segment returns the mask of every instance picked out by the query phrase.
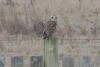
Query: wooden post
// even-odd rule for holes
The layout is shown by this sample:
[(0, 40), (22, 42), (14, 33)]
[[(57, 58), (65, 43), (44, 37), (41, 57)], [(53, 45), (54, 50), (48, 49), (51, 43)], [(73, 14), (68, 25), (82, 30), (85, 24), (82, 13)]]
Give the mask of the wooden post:
[(56, 37), (52, 37), (48, 39), (45, 39), (44, 42), (44, 46), (43, 44), (44, 48), (42, 49), (44, 49), (43, 62), (43, 67), (58, 67), (58, 49), (57, 38)]

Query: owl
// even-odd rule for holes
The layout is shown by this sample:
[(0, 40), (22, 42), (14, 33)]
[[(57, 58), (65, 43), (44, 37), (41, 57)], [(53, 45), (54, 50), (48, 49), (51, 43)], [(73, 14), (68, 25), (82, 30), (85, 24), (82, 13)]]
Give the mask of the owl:
[(57, 17), (56, 16), (52, 16), (50, 19), (50, 21), (49, 19), (45, 25), (45, 28), (43, 32), (43, 39), (47, 39), (51, 37), (54, 33), (55, 32), (56, 32), (57, 19)]

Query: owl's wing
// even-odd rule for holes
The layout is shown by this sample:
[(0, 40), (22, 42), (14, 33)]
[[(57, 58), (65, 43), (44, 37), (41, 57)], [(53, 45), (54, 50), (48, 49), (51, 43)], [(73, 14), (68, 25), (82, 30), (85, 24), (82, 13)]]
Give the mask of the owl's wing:
[(46, 25), (46, 27), (43, 34), (43, 39), (45, 39), (51, 37), (56, 30), (56, 21), (48, 21)]

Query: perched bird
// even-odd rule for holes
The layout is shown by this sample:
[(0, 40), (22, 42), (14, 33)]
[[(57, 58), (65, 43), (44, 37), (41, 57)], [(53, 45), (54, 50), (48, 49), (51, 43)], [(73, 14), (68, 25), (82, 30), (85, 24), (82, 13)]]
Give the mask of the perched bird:
[(39, 22), (35, 24), (34, 25), (34, 29), (33, 30), (36, 34), (38, 37), (42, 37), (43, 39), (47, 39), (51, 37), (54, 33), (56, 30), (57, 21), (57, 17), (56, 16), (52, 16), (53, 17), (49, 18), (51, 19), (46, 22), (47, 23)]
[(43, 32), (43, 39), (47, 39), (51, 37), (54, 33), (56, 30), (57, 21), (57, 17), (56, 16), (52, 16), (49, 21), (46, 21), (48, 22), (44, 25), (46, 26)]

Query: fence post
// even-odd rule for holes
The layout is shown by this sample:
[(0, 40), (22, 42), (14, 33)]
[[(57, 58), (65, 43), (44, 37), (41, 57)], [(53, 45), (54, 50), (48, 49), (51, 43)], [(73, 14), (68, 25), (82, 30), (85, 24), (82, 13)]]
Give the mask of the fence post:
[(45, 39), (44, 41), (43, 48), (44, 46), (43, 51), (43, 55), (44, 53), (43, 58), (43, 67), (58, 67), (58, 49), (57, 38), (56, 37), (52, 37), (48, 39)]

